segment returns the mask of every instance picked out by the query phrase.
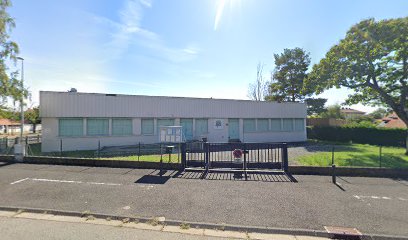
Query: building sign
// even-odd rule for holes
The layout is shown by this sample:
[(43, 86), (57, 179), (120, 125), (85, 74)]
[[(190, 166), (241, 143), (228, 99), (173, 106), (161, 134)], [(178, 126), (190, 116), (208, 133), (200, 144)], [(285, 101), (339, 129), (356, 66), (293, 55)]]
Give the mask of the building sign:
[(214, 122), (214, 129), (215, 129), (219, 130), (224, 128), (224, 121), (221, 119), (215, 119)]

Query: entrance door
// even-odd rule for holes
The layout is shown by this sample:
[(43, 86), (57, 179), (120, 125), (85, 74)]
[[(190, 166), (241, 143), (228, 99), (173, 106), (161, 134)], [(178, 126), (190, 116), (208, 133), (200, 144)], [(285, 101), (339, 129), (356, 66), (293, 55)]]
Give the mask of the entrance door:
[(180, 119), (180, 125), (182, 126), (183, 134), (185, 140), (189, 141), (193, 139), (193, 119)]
[(238, 140), (240, 139), (239, 134), (239, 119), (229, 119), (228, 122), (229, 138), (230, 142), (232, 140)]

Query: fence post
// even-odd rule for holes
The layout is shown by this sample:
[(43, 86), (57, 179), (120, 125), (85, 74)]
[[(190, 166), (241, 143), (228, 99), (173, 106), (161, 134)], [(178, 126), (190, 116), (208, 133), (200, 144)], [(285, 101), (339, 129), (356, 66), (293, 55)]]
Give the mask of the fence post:
[(334, 151), (335, 149), (333, 145), (332, 150), (332, 165), (334, 165)]
[(138, 162), (140, 160), (141, 148), (141, 143), (139, 142), (138, 156)]
[(64, 140), (60, 139), (60, 157), (62, 157), (63, 145), (63, 141)]
[(246, 144), (244, 142), (243, 146), (244, 150), (243, 148), (244, 162), (244, 171), (245, 181), (247, 181), (247, 160), (246, 156), (247, 152), (246, 148)]
[(204, 143), (205, 149), (205, 168), (207, 172), (209, 168), (210, 156), (210, 146), (208, 142), (206, 142)]
[(181, 171), (184, 171), (186, 167), (186, 143), (184, 142), (182, 143), (181, 144)]
[(380, 145), (379, 152), (379, 166), (381, 169), (382, 165), (382, 145)]
[(160, 148), (160, 174), (159, 174), (161, 178), (163, 173), (162, 171), (163, 169), (163, 165), (162, 152), (162, 147), (161, 142), (159, 146)]
[(282, 152), (283, 150), (282, 154), (283, 166), (283, 170), (286, 172), (288, 172), (288, 154), (287, 143), (283, 143), (282, 146)]
[(99, 160), (100, 158), (100, 140), (98, 140), (98, 149), (97, 154)]

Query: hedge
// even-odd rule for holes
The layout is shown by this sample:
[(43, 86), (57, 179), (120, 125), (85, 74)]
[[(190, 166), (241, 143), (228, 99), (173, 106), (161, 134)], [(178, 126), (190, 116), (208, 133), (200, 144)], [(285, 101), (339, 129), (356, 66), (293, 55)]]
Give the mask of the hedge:
[(406, 137), (407, 137), (407, 129), (392, 129), (369, 127), (349, 127), (345, 126), (341, 127), (317, 126), (312, 127), (307, 127), (307, 134), (309, 139), (314, 139), (331, 141), (344, 142), (352, 142), (364, 144), (380, 145), (389, 146), (405, 146)]

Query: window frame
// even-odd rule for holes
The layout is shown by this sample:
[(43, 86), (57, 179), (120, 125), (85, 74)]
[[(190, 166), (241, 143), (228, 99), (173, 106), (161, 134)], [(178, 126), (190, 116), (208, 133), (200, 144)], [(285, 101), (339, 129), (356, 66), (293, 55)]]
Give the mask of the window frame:
[[(254, 118), (245, 118), (247, 119), (243, 119), (243, 132), (246, 133), (253, 133), (257, 131), (256, 124), (256, 119)], [(253, 130), (247, 130), (246, 127), (246, 122), (248, 122), (249, 121), (253, 121)]]
[[(58, 121), (58, 136), (61, 137), (83, 137), (84, 135), (84, 119), (82, 118), (59, 118)], [(65, 121), (63, 120), (77, 120), (81, 122), (80, 127), (80, 134), (76, 135), (71, 135), (61, 134), (61, 121)]]
[[(129, 136), (133, 135), (133, 119), (131, 118), (112, 118), (111, 121), (111, 130), (112, 136)], [(123, 132), (120, 134), (115, 133), (115, 126), (114, 122), (119, 120), (120, 121), (130, 121), (130, 133), (127, 134), (123, 134)], [(120, 127), (123, 129), (123, 125)]]
[[(94, 137), (97, 136), (109, 136), (109, 132), (110, 124), (109, 118), (86, 118), (86, 136)], [(92, 120), (102, 121), (106, 121), (107, 123), (107, 130), (105, 134), (105, 132), (100, 134), (90, 134), (89, 131), (90, 128), (89, 127), (90, 122), (94, 121)]]
[[(149, 136), (154, 135), (154, 131), (155, 125), (154, 118), (142, 118), (141, 121), (141, 135), (144, 135)], [(146, 121), (152, 121), (152, 130), (151, 134), (150, 132), (148, 133), (144, 133), (143, 128), (143, 122)]]

